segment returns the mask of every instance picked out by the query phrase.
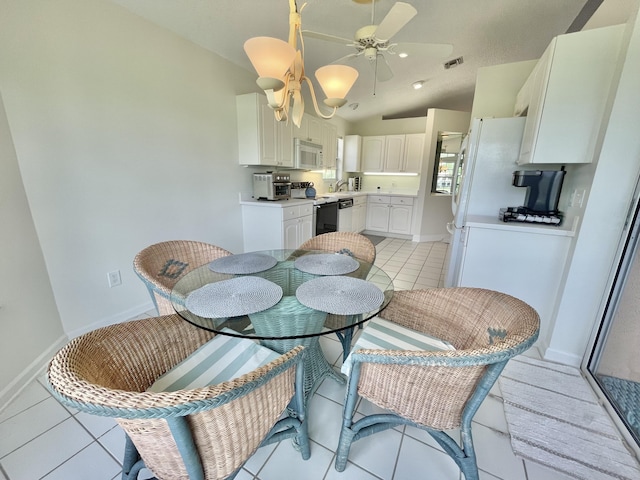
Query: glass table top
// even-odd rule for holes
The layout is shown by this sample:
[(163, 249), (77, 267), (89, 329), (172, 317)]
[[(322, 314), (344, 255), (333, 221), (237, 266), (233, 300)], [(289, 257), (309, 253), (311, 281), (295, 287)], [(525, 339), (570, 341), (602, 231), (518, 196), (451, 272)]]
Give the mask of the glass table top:
[(175, 284), (171, 294), (171, 301), (177, 313), (188, 322), (200, 328), (227, 335), (257, 339), (290, 339), (312, 337), (341, 331), (362, 323), (379, 313), (387, 306), (393, 295), (393, 284), (391, 279), (381, 268), (348, 255), (319, 251), (287, 250), (268, 250), (224, 257), (190, 271)]

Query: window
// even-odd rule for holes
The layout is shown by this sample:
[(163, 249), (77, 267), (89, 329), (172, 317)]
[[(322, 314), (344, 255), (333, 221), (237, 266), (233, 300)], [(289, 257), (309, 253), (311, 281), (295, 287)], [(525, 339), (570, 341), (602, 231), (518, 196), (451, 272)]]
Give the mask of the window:
[(463, 138), (463, 134), (459, 132), (445, 132), (439, 131), (438, 133), (431, 190), (431, 194), (451, 195), (455, 186), (454, 171), (455, 165)]

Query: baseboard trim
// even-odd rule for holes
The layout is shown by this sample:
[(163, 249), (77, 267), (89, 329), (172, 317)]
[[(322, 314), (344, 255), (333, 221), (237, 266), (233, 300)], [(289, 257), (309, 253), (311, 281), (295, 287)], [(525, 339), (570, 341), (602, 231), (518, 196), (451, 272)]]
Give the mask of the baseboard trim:
[(145, 314), (147, 312), (155, 309), (154, 303), (150, 301), (141, 305), (102, 319), (79, 328), (67, 332), (69, 338), (71, 339), (89, 332), (96, 329), (115, 324), (124, 322)]
[(143, 316), (148, 312), (155, 309), (154, 303), (150, 301), (146, 303), (74, 330), (67, 332), (57, 340), (39, 356), (5, 387), (0, 392), (0, 412), (6, 408), (8, 404), (20, 394), (26, 386), (38, 377), (44, 370), (47, 366), (50, 360), (57, 352), (61, 348), (71, 339), (95, 329), (130, 320), (136, 317)]
[(41, 375), (47, 366), (50, 360), (57, 352), (61, 348), (67, 343), (69, 339), (63, 335), (40, 355), (25, 369), (5, 387), (0, 392), (0, 412), (6, 408), (12, 400), (16, 398), (24, 389), (28, 385), (40, 375)]
[(577, 368), (580, 368), (582, 361), (582, 357), (553, 349), (549, 348), (544, 350), (543, 359), (546, 360), (570, 366)]
[(448, 244), (450, 240), (450, 234), (432, 234), (430, 235), (414, 235), (412, 241), (417, 242), (441, 242), (446, 241)]

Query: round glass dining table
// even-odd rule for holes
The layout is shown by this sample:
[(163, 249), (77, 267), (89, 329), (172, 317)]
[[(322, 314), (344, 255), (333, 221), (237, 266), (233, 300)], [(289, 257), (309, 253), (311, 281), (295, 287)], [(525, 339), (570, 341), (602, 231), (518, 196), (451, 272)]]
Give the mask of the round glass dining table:
[(305, 358), (305, 397), (309, 398), (324, 378), (329, 376), (342, 383), (346, 380), (335, 371), (327, 361), (320, 346), (318, 337), (335, 332), (342, 342), (344, 353), (349, 351), (354, 328), (381, 312), (393, 297), (393, 284), (391, 278), (381, 269), (372, 264), (355, 258), (346, 253), (331, 253), (324, 251), (290, 250), (268, 250), (224, 257), (190, 271), (175, 284), (171, 294), (171, 301), (177, 313), (186, 321), (196, 326), (219, 334), (254, 339), (278, 353), (284, 353), (298, 345), (304, 345), (307, 351)]

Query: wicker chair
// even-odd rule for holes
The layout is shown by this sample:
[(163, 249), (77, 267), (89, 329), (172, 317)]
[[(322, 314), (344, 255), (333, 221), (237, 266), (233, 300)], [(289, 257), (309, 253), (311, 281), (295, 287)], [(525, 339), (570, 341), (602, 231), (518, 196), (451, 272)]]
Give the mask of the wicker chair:
[[(425, 290), (397, 291), (388, 306), (379, 316), (407, 328), (449, 342), (456, 350), (427, 351), (359, 349), (357, 343), (350, 357), (351, 371), (347, 382), (347, 394), (335, 466), (339, 472), (345, 469), (352, 442), (400, 424), (410, 425), (426, 430), (453, 459), (465, 475), (466, 480), (478, 480), (478, 472), (472, 437), (471, 426), (473, 417), (509, 359), (527, 350), (537, 338), (539, 329), (539, 317), (535, 310), (523, 302), (508, 295), (488, 290), (471, 288), (442, 288)], [(359, 395), (390, 413), (369, 415), (354, 423), (353, 418)], [(457, 428), (461, 430), (461, 446), (444, 431)]]
[[(375, 262), (376, 254), (375, 245), (367, 238), (359, 233), (349, 232), (332, 232), (313, 237), (302, 244), (298, 249), (303, 250), (316, 250), (332, 252), (341, 252), (349, 253), (356, 258), (371, 264)], [(342, 331), (335, 332), (343, 347), (343, 360), (346, 359), (351, 348), (351, 341), (353, 334), (353, 328), (349, 328)], [(329, 328), (338, 324), (338, 320), (335, 315), (329, 314), (325, 324)], [(369, 272), (368, 269), (362, 269), (354, 274), (365, 280)]]
[(134, 480), (146, 465), (158, 479), (184, 480), (232, 478), (258, 447), (291, 437), (305, 460), (310, 454), (302, 391), (303, 377), (302, 358), (305, 347), (297, 347), (267, 364), (233, 380), (201, 388), (156, 392), (147, 391), (154, 381), (211, 339), (213, 334), (191, 326), (176, 314), (118, 324), (99, 329), (74, 339), (57, 353), (49, 365), (48, 374), (49, 387), (55, 397), (63, 404), (91, 414), (114, 417), (127, 434), (122, 479)]
[(136, 273), (146, 285), (159, 315), (167, 315), (175, 313), (170, 300), (171, 291), (176, 282), (184, 275), (195, 268), (221, 257), (231, 255), (229, 251), (217, 246), (195, 241), (183, 240), (161, 242), (147, 247), (135, 256), (133, 264)]

